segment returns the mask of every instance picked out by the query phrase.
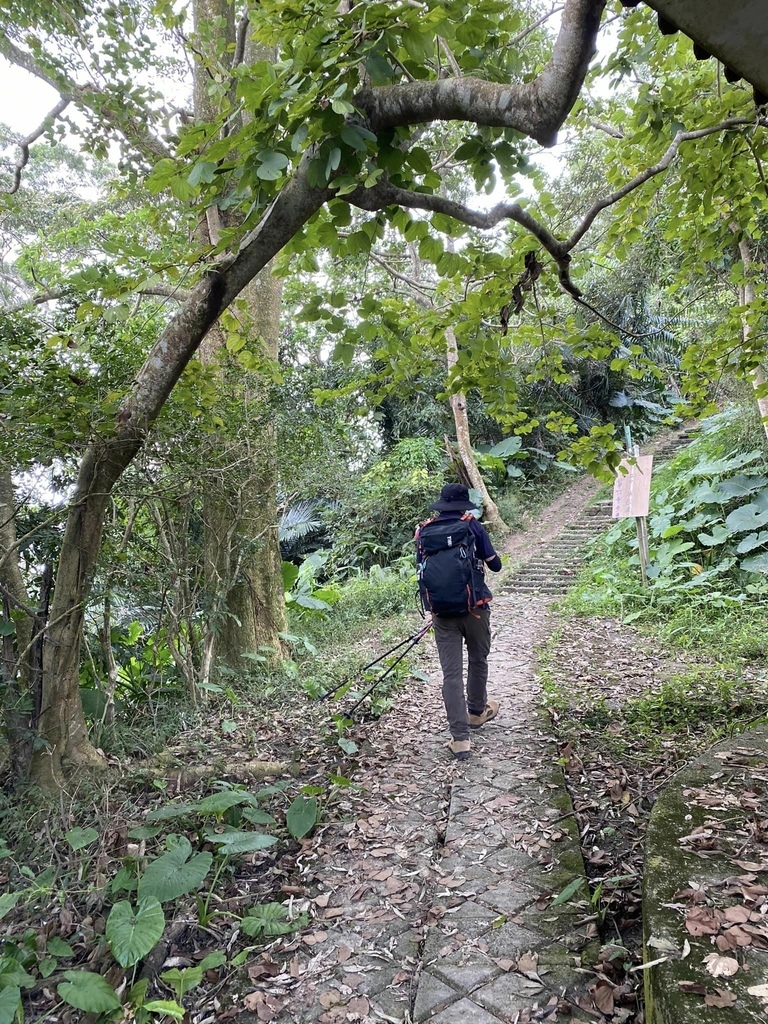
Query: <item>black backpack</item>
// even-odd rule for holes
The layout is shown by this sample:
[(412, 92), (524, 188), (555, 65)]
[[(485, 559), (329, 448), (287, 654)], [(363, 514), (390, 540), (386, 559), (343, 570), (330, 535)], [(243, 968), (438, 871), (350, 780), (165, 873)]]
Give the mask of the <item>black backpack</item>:
[(416, 530), (417, 564), (419, 589), (422, 607), (438, 615), (457, 616), (465, 614), (486, 601), (484, 595), (484, 575), (475, 551), (475, 535), (470, 526), (471, 515), (460, 519), (432, 519), (420, 524)]

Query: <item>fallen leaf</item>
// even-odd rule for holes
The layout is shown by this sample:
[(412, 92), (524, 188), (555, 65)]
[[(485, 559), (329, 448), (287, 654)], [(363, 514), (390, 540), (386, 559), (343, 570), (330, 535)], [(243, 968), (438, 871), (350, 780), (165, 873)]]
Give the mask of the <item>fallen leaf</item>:
[(704, 1000), (705, 1005), (720, 1008), (726, 1008), (734, 1006), (736, 1002), (736, 996), (728, 990), (720, 989), (716, 989), (714, 993), (707, 993)]
[(343, 944), (338, 947), (337, 952), (337, 962), (342, 963), (346, 962), (352, 954), (351, 948), (344, 944)]
[(679, 981), (678, 985), (681, 991), (688, 994), (706, 995), (706, 986), (700, 983), (689, 981)]
[(369, 1013), (370, 1005), (368, 999), (364, 996), (356, 996), (347, 1003), (345, 1009), (350, 1013), (356, 1013), (365, 1016)]
[(768, 1003), (768, 984), (764, 984), (762, 985), (752, 986), (747, 989), (747, 992), (751, 995), (755, 996), (763, 1001), (763, 1002)]
[(516, 962), (512, 959), (506, 958), (497, 958), (499, 959), (494, 959), (494, 963), (505, 972), (512, 970), (516, 966)]
[(744, 906), (738, 905), (729, 907), (724, 911), (724, 915), (727, 921), (734, 923), (742, 923), (747, 922), (750, 918), (750, 912), (748, 908)]
[(737, 960), (732, 957), (725, 956), (718, 953), (713, 952), (705, 956), (703, 962), (706, 966), (707, 971), (714, 977), (727, 977), (735, 975), (739, 970), (739, 964)]

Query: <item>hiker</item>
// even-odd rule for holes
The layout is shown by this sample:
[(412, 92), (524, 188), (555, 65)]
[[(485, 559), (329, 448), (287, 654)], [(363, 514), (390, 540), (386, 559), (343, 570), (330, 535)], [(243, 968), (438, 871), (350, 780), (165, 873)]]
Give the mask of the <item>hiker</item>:
[[(485, 566), (498, 573), (502, 564), (485, 529), (470, 511), (476, 507), (469, 497), (468, 488), (458, 484), (448, 484), (442, 488), (440, 499), (430, 506), (439, 515), (420, 524), (416, 531), (418, 577), (422, 604), (431, 614), (443, 678), (442, 694), (452, 738), (447, 747), (456, 760), (468, 760), (471, 755), (470, 730), (479, 728), (498, 715), (499, 703), (487, 698), (487, 660), (491, 644), (489, 604), (493, 597), (485, 582)], [(468, 672), (465, 695), (463, 672), (463, 644), (468, 650)]]

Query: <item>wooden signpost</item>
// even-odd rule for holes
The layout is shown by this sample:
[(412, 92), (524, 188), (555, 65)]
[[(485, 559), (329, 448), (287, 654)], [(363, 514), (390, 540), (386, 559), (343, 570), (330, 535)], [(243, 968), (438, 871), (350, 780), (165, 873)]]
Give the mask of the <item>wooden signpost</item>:
[(630, 517), (634, 517), (636, 522), (640, 562), (643, 584), (647, 586), (647, 568), (649, 561), (649, 545), (647, 523), (647, 516), (649, 511), (651, 478), (653, 461), (653, 456), (640, 456), (635, 448), (636, 454), (631, 463), (628, 458), (621, 461), (614, 485), (612, 517), (616, 519)]

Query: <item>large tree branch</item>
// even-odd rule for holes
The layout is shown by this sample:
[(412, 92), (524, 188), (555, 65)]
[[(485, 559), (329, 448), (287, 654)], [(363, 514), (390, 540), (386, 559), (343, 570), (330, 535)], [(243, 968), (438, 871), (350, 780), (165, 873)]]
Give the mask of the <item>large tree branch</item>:
[[(599, 214), (605, 209), (615, 204), (652, 178), (666, 171), (675, 159), (682, 143), (703, 138), (716, 133), (755, 124), (755, 118), (729, 118), (711, 127), (690, 131), (678, 131), (667, 150), (659, 161), (638, 174), (619, 189), (595, 203), (581, 221), (564, 245), (565, 251), (571, 251), (585, 235)], [(759, 123), (766, 124), (766, 119), (759, 119)]]
[(13, 181), (11, 187), (7, 190), (8, 194), (14, 194), (20, 186), (22, 173), (30, 158), (30, 146), (50, 128), (56, 119), (70, 103), (69, 98), (62, 98), (43, 120), (36, 129), (17, 143), (20, 150), (20, 155), (13, 169)]
[(171, 157), (171, 152), (166, 145), (149, 131), (145, 121), (138, 113), (134, 116), (114, 105), (114, 99), (94, 85), (80, 85), (70, 80), (59, 69), (55, 74), (48, 70), (29, 53), (16, 46), (5, 33), (0, 32), (0, 54), (13, 64), (23, 69), (47, 84), (58, 93), (63, 101), (71, 102), (88, 109), (113, 129), (118, 131), (146, 157), (156, 158)]
[(365, 88), (355, 96), (355, 105), (364, 112), (373, 130), (440, 120), (457, 120), (482, 125), (515, 129), (545, 145), (555, 144), (557, 134), (580, 92), (595, 48), (596, 37), (606, 0), (567, 0), (559, 32), (551, 58), (540, 74), (532, 82), (517, 84), (499, 84), (475, 78), (456, 78)]

